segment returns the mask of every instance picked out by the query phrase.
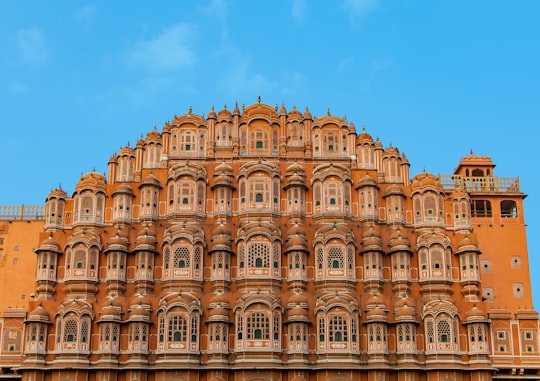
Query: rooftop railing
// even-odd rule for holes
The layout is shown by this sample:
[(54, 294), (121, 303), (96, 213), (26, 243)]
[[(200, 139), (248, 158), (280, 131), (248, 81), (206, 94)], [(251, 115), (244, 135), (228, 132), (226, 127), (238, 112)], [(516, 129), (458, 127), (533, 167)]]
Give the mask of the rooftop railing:
[(44, 205), (0, 205), (0, 220), (43, 220), (45, 207)]
[(444, 189), (451, 190), (460, 189), (467, 192), (484, 192), (489, 193), (493, 192), (504, 193), (519, 193), (520, 191), (519, 178), (484, 177), (467, 177), (453, 174), (455, 175), (439, 175), (439, 177)]

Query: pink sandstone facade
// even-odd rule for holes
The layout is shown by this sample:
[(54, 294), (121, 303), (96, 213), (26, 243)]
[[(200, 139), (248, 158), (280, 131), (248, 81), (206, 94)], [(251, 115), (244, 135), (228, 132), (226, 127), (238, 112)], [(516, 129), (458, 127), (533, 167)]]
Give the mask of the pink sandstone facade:
[(321, 117), (260, 103), (207, 114), (207, 118), (189, 112), (148, 133), (132, 147), (123, 147), (108, 160), (108, 174), (84, 173), (71, 196), (59, 188), (47, 195), (43, 221), (31, 222), (44, 230), (34, 238), (34, 262), (26, 268), (33, 276), (32, 299), (23, 310), (4, 305), (1, 362), (5, 376), (30, 381), (185, 381), (277, 380), (281, 381), (352, 380), (417, 381), (440, 380), (471, 381), (539, 379), (538, 317), (532, 306), (522, 193), (517, 178), (496, 178), (491, 158), (472, 154), (463, 157), (451, 175), (435, 175), (425, 172), (410, 176), (408, 159), (393, 145), (387, 147), (363, 130), (359, 135), (351, 122), (329, 114)]

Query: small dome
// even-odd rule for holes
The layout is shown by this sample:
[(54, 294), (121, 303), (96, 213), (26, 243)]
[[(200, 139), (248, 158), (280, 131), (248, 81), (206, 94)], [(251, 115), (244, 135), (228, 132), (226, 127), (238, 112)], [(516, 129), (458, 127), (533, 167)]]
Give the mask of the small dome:
[(304, 167), (302, 165), (295, 161), (287, 167), (286, 172), (287, 174), (304, 173), (305, 173)]
[(212, 241), (210, 247), (210, 251), (228, 251), (228, 252), (232, 251), (232, 238), (229, 236), (222, 234), (220, 234), (213, 237), (212, 236)]
[(215, 251), (225, 251), (232, 252), (232, 235), (228, 224), (219, 224), (212, 230), (211, 243), (209, 249), (210, 252)]
[(373, 139), (371, 135), (366, 132), (365, 127), (362, 127), (362, 133), (357, 136), (356, 140), (356, 144), (358, 145), (364, 143), (373, 143)]
[(112, 195), (121, 194), (127, 194), (133, 196), (134, 196), (134, 192), (132, 188), (129, 184), (123, 183), (117, 187), (115, 191), (113, 191)]
[(395, 320), (403, 322), (404, 321), (415, 321), (416, 319), (416, 313), (414, 308), (406, 304), (401, 307), (395, 309)]
[(53, 237), (52, 239), (52, 235), (48, 235), (50, 236), (39, 244), (41, 245), (34, 251), (37, 253), (43, 251), (50, 251), (58, 253), (62, 253), (61, 248), (60, 250), (60, 245)]
[(408, 159), (404, 153), (403, 152), (401, 158), (401, 162), (402, 166), (404, 164), (409, 164), (409, 160)]
[(300, 235), (304, 236), (306, 235), (306, 231), (304, 227), (304, 224), (300, 223), (299, 224), (299, 220), (293, 220), (289, 226), (287, 230), (287, 234), (288, 236), (295, 235)]
[(132, 321), (150, 321), (151, 316), (151, 312), (146, 308), (141, 305), (137, 305), (129, 311), (129, 320)]
[(359, 180), (357, 188), (361, 188), (367, 186), (371, 186), (378, 187), (377, 185), (377, 181), (372, 177), (367, 174), (364, 176)]
[(471, 309), (466, 312), (464, 322), (465, 324), (469, 323), (482, 322), (487, 322), (488, 320), (486, 313), (480, 309), (475, 305), (471, 308)]
[(305, 236), (297, 234), (294, 235), (290, 236), (289, 236), (286, 241), (285, 246), (285, 252), (287, 252), (297, 250), (306, 251), (307, 249), (307, 241), (305, 237)]
[(378, 232), (372, 227), (363, 234), (362, 243), (362, 252), (369, 251), (382, 251), (382, 240)]
[(211, 110), (208, 114), (207, 120), (208, 119), (216, 119), (217, 117), (217, 115), (215, 111), (214, 106), (212, 106)]
[(227, 163), (224, 161), (223, 161), (216, 166), (214, 172), (216, 174), (222, 174), (233, 175), (233, 170), (232, 166)]
[(312, 120), (313, 119), (311, 113), (310, 114), (309, 110), (307, 106), (303, 116), (305, 118), (303, 119), (308, 119)]
[(231, 236), (231, 232), (229, 225), (230, 224), (220, 223), (215, 225), (217, 226), (213, 229), (212, 234), (214, 236), (220, 235), (224, 235)]
[(221, 292), (212, 296), (209, 301), (209, 305), (212, 306), (217, 307), (215, 306), (220, 306), (228, 308), (229, 306), (229, 298), (227, 294), (222, 292)]
[(232, 119), (232, 115), (230, 111), (224, 105), (224, 109), (219, 112), (217, 117), (218, 121), (225, 120), (230, 120)]
[(410, 251), (410, 243), (407, 237), (403, 236), (400, 230), (399, 229), (391, 235), (389, 241), (390, 252), (401, 251)]
[(393, 195), (405, 196), (404, 192), (399, 185), (395, 184), (391, 184), (386, 190), (383, 196), (383, 197), (387, 197)]
[(28, 318), (25, 320), (28, 322), (33, 322), (50, 323), (50, 318), (49, 314), (43, 306), (39, 305), (28, 314)]
[(136, 239), (136, 250), (147, 250), (154, 251), (157, 240), (155, 236), (155, 231), (147, 227), (146, 226), (143, 230), (139, 231)]
[(235, 106), (233, 110), (233, 115), (240, 115), (240, 111), (238, 106), (238, 102), (235, 102)]
[(293, 292), (289, 298), (288, 299), (287, 304), (291, 306), (302, 305), (307, 305), (307, 298), (304, 293), (297, 292)]
[(477, 245), (469, 236), (465, 236), (463, 240), (462, 240), (458, 243), (458, 247), (456, 251), (456, 254), (458, 254), (466, 252), (471, 252), (480, 253), (480, 251)]
[(145, 141), (148, 143), (153, 142), (157, 143), (161, 143), (161, 136), (159, 132), (157, 131), (155, 126), (153, 127), (155, 128), (151, 131), (147, 133)]
[(424, 189), (442, 190), (442, 186), (440, 182), (438, 177), (432, 174), (425, 172), (423, 172), (413, 177), (411, 184), (412, 191)]
[(369, 310), (366, 314), (366, 322), (386, 322), (387, 320), (385, 311), (379, 307), (375, 307), (375, 308)]
[(290, 111), (287, 116), (289, 120), (301, 120), (303, 117), (302, 113), (298, 111), (295, 107), (292, 108), (294, 109)]
[(146, 295), (142, 294), (136, 294), (135, 296), (131, 298), (130, 303), (131, 306), (139, 305), (146, 306), (150, 306), (151, 304), (150, 300)]
[(111, 299), (105, 303), (102, 307), (99, 313), (100, 315), (100, 321), (116, 321), (121, 320), (121, 307), (122, 307), (120, 302), (114, 299)]
[(159, 179), (151, 173), (144, 177), (144, 178), (139, 186), (140, 189), (142, 186), (149, 185), (156, 186), (161, 188), (161, 185)]
[(294, 185), (299, 186), (305, 187), (305, 183), (306, 179), (305, 174), (301, 173), (295, 173), (293, 174), (287, 174), (285, 175), (286, 179), (286, 187), (288, 188)]
[(130, 156), (134, 157), (135, 155), (135, 151), (132, 147), (126, 146), (124, 147), (123, 147), (119, 150), (118, 157), (125, 156)]
[(48, 201), (51, 199), (64, 199), (64, 200), (68, 197), (65, 191), (59, 187), (51, 191), (47, 197), (46, 201)]
[(209, 311), (209, 316), (212, 321), (212, 317), (219, 317), (217, 316), (223, 317), (229, 318), (229, 312), (224, 308), (219, 306), (214, 308)]
[(391, 145), (385, 150), (384, 155), (386, 157), (400, 157), (399, 152), (399, 150)]
[(383, 299), (380, 295), (381, 294), (373, 294), (367, 301), (366, 306), (369, 308), (373, 308), (377, 307), (384, 308), (386, 307), (385, 303)]
[(108, 241), (108, 246), (106, 251), (116, 250), (117, 251), (128, 251), (128, 240), (125, 235), (122, 231), (118, 230), (115, 235), (111, 237)]
[(234, 188), (232, 175), (218, 174), (214, 174), (214, 181), (215, 185), (211, 188), (214, 189), (219, 185), (220, 186), (224, 186), (232, 188)]
[(106, 181), (105, 176), (99, 173), (93, 171), (83, 175), (79, 181), (76, 185), (75, 188), (77, 192), (81, 192), (83, 190), (89, 189), (95, 191), (105, 191), (106, 187)]
[(307, 320), (308, 316), (308, 312), (307, 308), (299, 307), (294, 307), (292, 308), (287, 310), (288, 321), (295, 320)]

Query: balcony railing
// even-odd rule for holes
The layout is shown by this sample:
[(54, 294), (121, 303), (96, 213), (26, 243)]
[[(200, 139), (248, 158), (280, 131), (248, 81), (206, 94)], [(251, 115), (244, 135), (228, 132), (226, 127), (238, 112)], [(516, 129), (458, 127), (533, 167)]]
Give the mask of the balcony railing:
[(0, 205), (0, 220), (43, 220), (45, 207), (44, 205)]
[(519, 193), (520, 191), (519, 178), (484, 177), (466, 177), (459, 175), (440, 174), (439, 177), (444, 189), (451, 190), (460, 189), (467, 192), (479, 192), (490, 193), (494, 192), (499, 193)]

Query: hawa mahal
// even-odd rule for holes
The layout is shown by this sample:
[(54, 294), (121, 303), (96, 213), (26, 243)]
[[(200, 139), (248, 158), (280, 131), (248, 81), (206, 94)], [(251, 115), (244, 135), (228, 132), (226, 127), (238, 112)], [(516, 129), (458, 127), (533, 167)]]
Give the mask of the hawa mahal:
[(82, 175), (71, 195), (59, 188), (50, 192), (43, 207), (0, 207), (1, 301), (0, 378), (34, 381), (437, 381), (540, 380), (538, 316), (532, 305), (522, 194), (517, 178), (495, 177), (493, 160), (473, 153), (462, 157), (452, 174), (418, 173), (411, 177), (407, 156), (364, 131), (358, 133), (351, 121), (328, 114), (321, 117), (259, 102), (255, 104), (209, 112), (206, 118), (190, 111), (149, 132), (132, 147), (126, 146), (110, 157), (106, 176), (94, 171)]

